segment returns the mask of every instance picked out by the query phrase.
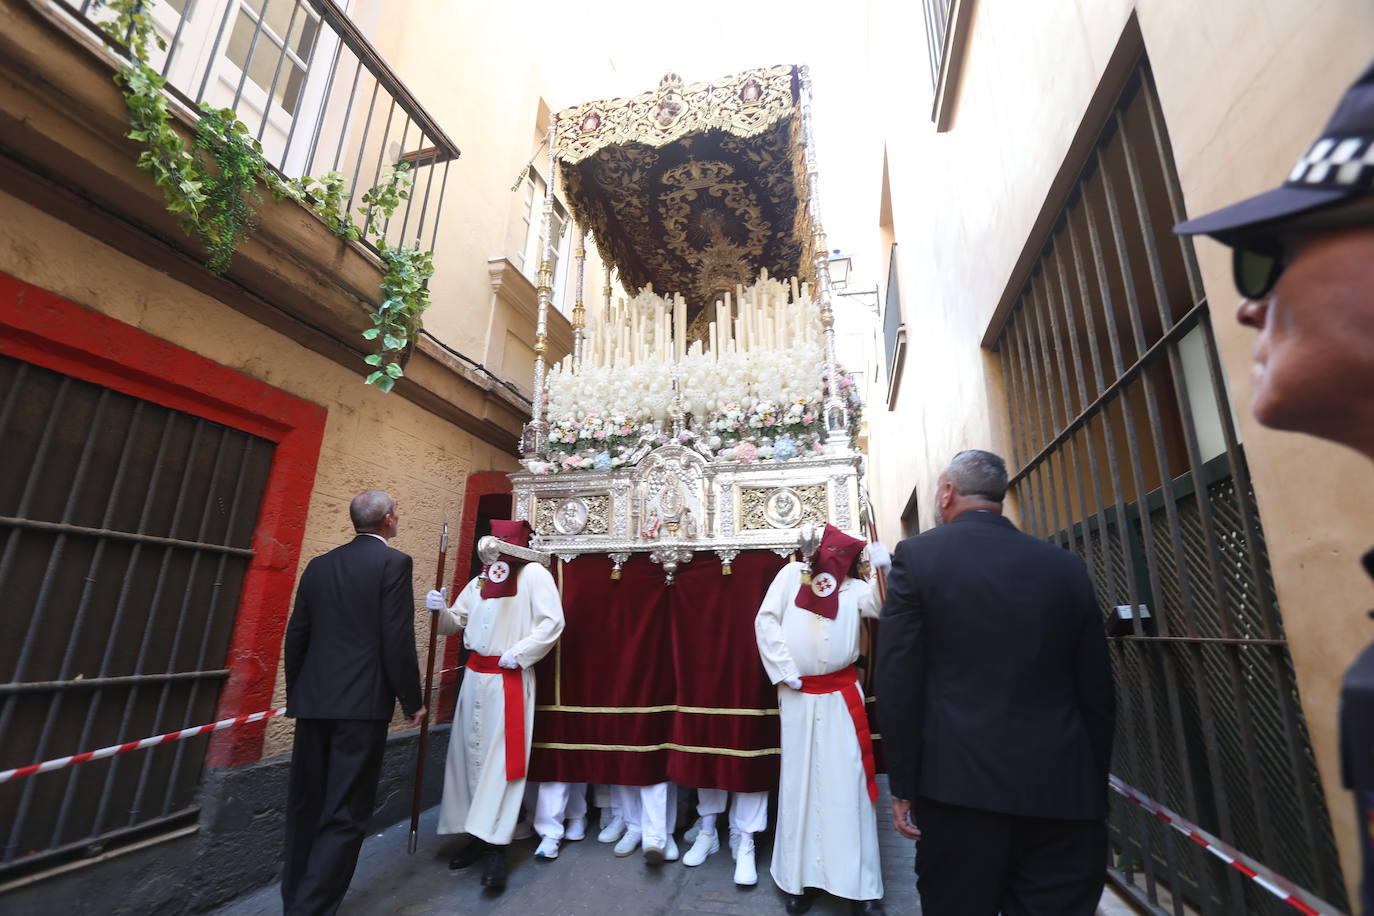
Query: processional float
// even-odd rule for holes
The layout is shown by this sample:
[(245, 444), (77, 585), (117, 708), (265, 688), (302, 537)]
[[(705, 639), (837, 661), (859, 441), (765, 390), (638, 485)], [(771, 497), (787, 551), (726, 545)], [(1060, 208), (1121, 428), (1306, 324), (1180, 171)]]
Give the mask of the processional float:
[[(629, 98), (586, 102), (555, 114), (550, 130), (536, 332), (533, 410), (521, 440), (523, 472), (512, 474), (515, 516), (531, 523), (538, 548), (554, 555), (568, 623), (558, 647), (541, 665), (531, 778), (633, 785), (661, 782), (744, 791), (766, 789), (776, 781), (778, 744), (775, 691), (763, 675), (752, 630), (755, 613), (773, 576), (796, 550), (803, 526), (828, 524), (859, 534), (861, 457), (853, 448), (861, 407), (853, 382), (837, 367), (827, 247), (821, 223), (809, 75), (805, 67), (775, 66), (691, 86), (670, 72), (654, 91)], [(576, 227), (572, 354), (556, 365), (547, 364), (547, 322), (552, 292), (554, 194), (560, 180)], [(601, 295), (589, 305), (584, 297), (586, 242), (590, 236), (606, 265)], [(625, 295), (612, 299), (612, 269)]]

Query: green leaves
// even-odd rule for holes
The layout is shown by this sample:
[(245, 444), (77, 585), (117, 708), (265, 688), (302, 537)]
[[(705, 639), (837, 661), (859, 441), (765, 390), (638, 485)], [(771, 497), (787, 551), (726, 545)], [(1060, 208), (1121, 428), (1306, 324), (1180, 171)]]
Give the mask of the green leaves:
[(363, 229), (355, 223), (349, 210), (350, 196), (344, 177), (336, 170), (319, 177), (283, 178), (262, 156), (262, 146), (232, 110), (203, 104), (195, 136), (190, 146), (175, 129), (164, 91), (165, 80), (145, 63), (150, 40), (165, 48), (152, 23), (148, 0), (95, 0), (93, 8), (113, 11), (114, 19), (101, 25), (114, 41), (127, 43), (135, 58), (114, 77), (122, 89), (131, 120), (127, 137), (143, 145), (136, 164), (163, 192), (167, 211), (179, 215), (182, 230), (196, 237), (205, 249), (207, 270), (218, 275), (228, 270), (236, 248), (256, 229), (255, 203), (262, 204), (261, 187), (276, 200), (290, 199), (311, 206), (339, 239), (359, 241), (370, 231), (386, 271), (381, 284), (382, 304), (370, 316), (373, 326), (361, 332), (366, 341), (380, 340), (380, 349), (363, 360), (374, 369), (364, 382), (388, 393), (403, 374), (402, 358), (421, 325), (421, 315), (429, 305), (428, 282), (434, 271), (432, 252), (388, 245), (379, 230), (403, 201), (409, 200), (414, 181), (410, 163), (398, 161), (375, 187), (361, 195)]

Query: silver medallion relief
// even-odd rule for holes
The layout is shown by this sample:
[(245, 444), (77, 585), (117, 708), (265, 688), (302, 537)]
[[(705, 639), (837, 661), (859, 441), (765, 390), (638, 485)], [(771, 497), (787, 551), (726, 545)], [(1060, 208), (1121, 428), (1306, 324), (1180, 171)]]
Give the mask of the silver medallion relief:
[(795, 527), (801, 520), (803, 509), (803, 503), (799, 494), (793, 489), (784, 487), (772, 491), (767, 498), (764, 510), (765, 520), (774, 527), (782, 529)]
[(588, 507), (582, 499), (573, 497), (560, 500), (554, 509), (553, 518), (554, 527), (558, 534), (567, 536), (581, 533), (588, 523)]

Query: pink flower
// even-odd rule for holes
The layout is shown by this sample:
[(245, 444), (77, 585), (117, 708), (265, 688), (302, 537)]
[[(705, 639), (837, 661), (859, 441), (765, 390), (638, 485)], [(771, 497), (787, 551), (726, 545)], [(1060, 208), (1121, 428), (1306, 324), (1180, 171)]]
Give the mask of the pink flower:
[(809, 424), (813, 422), (815, 418), (813, 414), (809, 413), (805, 413), (802, 417), (802, 421), (807, 424)]
[(757, 456), (757, 447), (751, 443), (745, 442), (741, 442), (735, 448), (735, 459), (743, 463), (748, 463), (754, 460)]
[(593, 434), (593, 438), (600, 440), (606, 438), (606, 430), (598, 428)]

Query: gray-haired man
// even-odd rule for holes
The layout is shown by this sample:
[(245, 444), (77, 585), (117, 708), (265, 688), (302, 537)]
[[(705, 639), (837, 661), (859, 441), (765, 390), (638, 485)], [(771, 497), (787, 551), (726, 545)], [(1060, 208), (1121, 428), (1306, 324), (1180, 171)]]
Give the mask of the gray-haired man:
[(1114, 702), (1102, 619), (1085, 566), (1075, 555), (1021, 532), (1001, 514), (1008, 476), (1001, 457), (974, 449), (957, 454), (938, 481), (937, 510), (942, 525), (898, 544), (881, 619), (876, 688), (891, 789), (894, 827), (917, 841), (918, 884), (924, 916), (1092, 916), (1105, 881), (1107, 779), (1112, 740)]
[(367, 490), (352, 498), (349, 512), (356, 534), (353, 540), (310, 561), (301, 577), (285, 643), (284, 664), (287, 689), (287, 715), (296, 719), (288, 792), (282, 895), (286, 916), (334, 913), (347, 890), (374, 804), (388, 726), (398, 699), (413, 728), (425, 718), (415, 646), (412, 558), (386, 544), (398, 531), (398, 511), (395, 500), (382, 490)]

